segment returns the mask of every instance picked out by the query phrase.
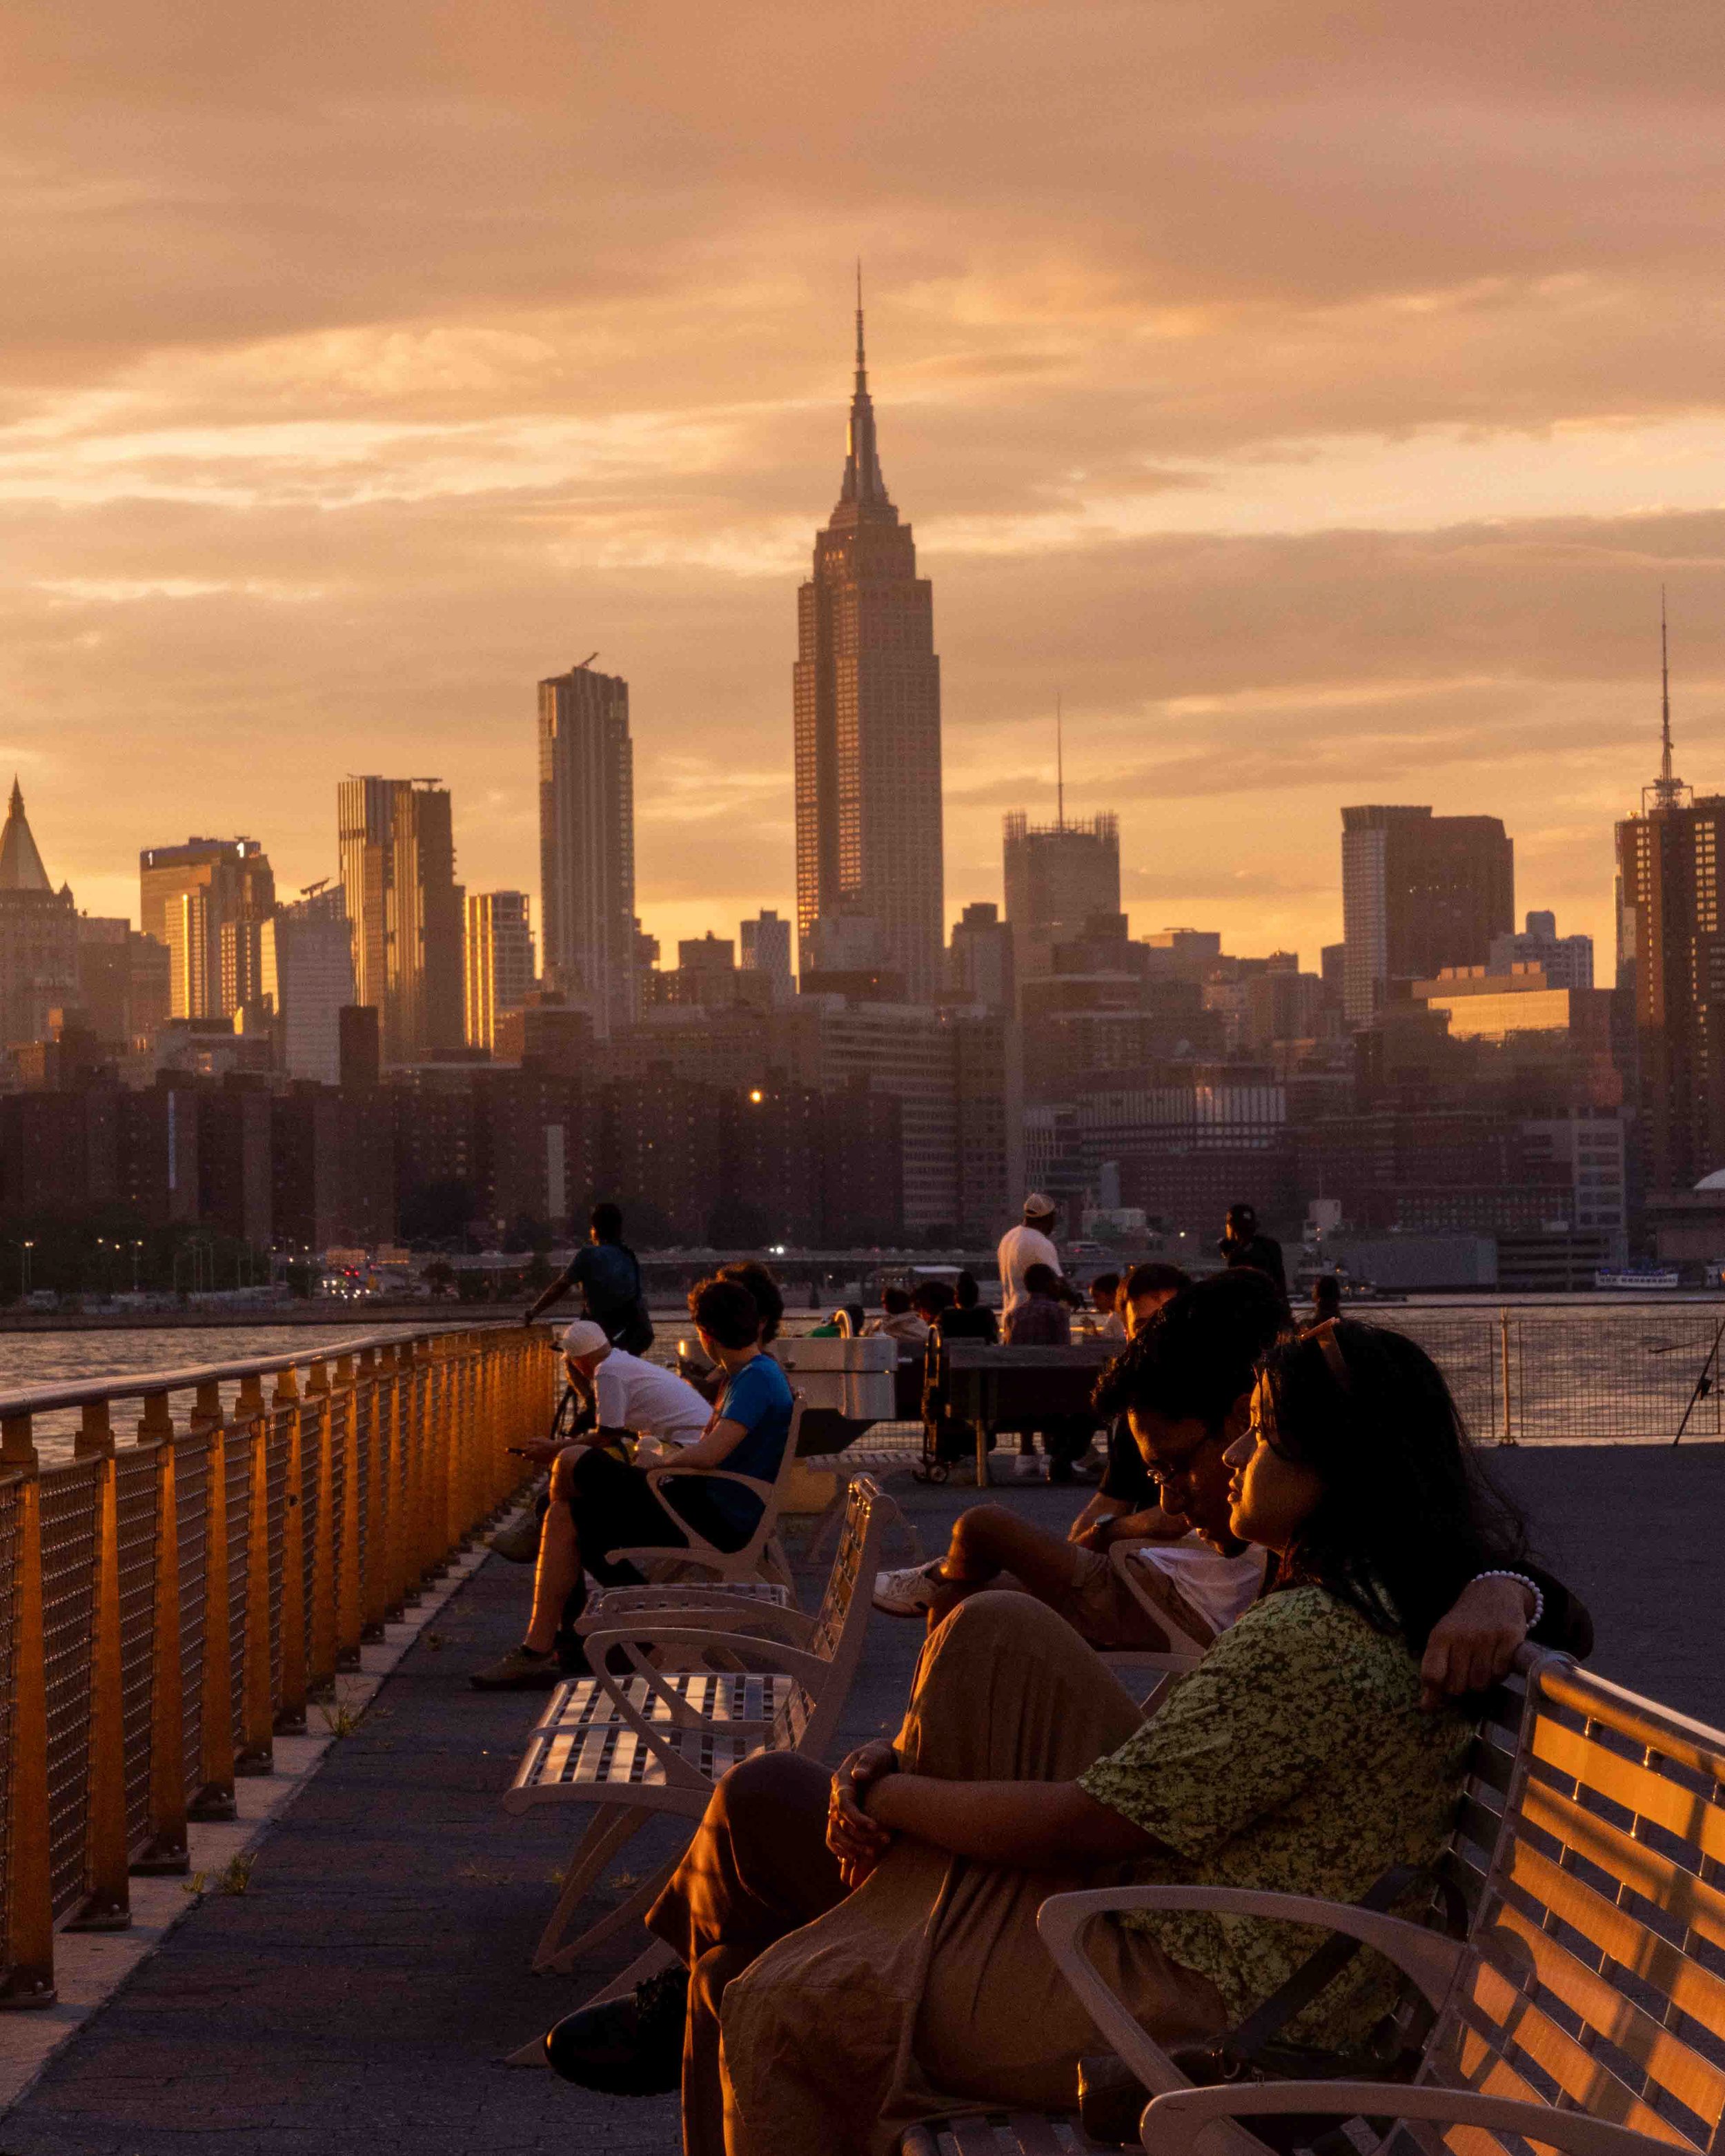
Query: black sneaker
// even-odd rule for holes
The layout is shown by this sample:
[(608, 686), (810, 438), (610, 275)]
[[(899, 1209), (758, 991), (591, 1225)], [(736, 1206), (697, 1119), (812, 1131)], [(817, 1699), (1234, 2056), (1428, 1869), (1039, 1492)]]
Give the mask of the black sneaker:
[(564, 2080), (608, 2095), (643, 2097), (670, 2093), (680, 2088), (687, 2011), (688, 1970), (679, 1964), (638, 1984), (632, 1997), (583, 2010), (556, 2024), (543, 2040), (547, 2065)]

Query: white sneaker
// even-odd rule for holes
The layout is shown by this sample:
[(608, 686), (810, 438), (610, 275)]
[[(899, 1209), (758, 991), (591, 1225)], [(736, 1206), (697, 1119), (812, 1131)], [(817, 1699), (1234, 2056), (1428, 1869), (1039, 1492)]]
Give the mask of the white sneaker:
[(1040, 1482), (1045, 1476), (1045, 1464), (1040, 1455), (1034, 1453), (1020, 1453), (1013, 1464), (1012, 1480), (1021, 1482)]
[(937, 1558), (922, 1565), (877, 1573), (873, 1594), (874, 1606), (888, 1614), (911, 1616), (925, 1614), (931, 1607), (942, 1580), (938, 1578), (942, 1561)]

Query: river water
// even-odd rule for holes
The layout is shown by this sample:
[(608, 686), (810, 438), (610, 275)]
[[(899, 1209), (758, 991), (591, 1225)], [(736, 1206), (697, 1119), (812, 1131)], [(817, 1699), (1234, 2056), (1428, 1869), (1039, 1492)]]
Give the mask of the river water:
[[(1666, 1442), (1683, 1415), (1725, 1305), (1712, 1297), (1580, 1295), (1512, 1304), (1511, 1391), (1516, 1435), (1610, 1442)], [(46, 1386), (290, 1355), (309, 1362), (321, 1348), (334, 1354), (362, 1337), (398, 1337), (421, 1331), (469, 1329), (475, 1319), (453, 1312), (414, 1322), (270, 1325), (0, 1334), (0, 1396)], [(1407, 1331), (1420, 1339), (1444, 1368), (1472, 1427), (1481, 1437), (1497, 1436), (1504, 1424), (1500, 1299), (1481, 1294), (1360, 1306), (1348, 1314)], [(70, 1409), (36, 1415), (33, 1435), (44, 1463), (69, 1455), (79, 1418)], [(1686, 1433), (1692, 1438), (1725, 1436), (1725, 1384), (1697, 1402)], [(655, 1359), (670, 1362), (689, 1326), (685, 1308), (655, 1309)], [(132, 1402), (115, 1405), (116, 1435), (125, 1443), (136, 1419)], [(816, 1320), (810, 1312), (787, 1313), (787, 1332), (803, 1332)]]

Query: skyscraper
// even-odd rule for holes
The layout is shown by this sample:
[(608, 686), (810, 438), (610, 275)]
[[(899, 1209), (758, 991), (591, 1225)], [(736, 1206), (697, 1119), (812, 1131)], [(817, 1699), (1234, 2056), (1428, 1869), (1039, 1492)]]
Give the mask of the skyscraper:
[(933, 648), (931, 583), (917, 577), (912, 532), (888, 497), (877, 454), (875, 418), (866, 382), (862, 312), (859, 288), (855, 384), (840, 499), (814, 545), (813, 575), (798, 591), (798, 654), (793, 671), (798, 970), (816, 971), (812, 937), (816, 920), (841, 915), (870, 924), (874, 963), (901, 975), (911, 998), (923, 1002), (938, 994), (943, 967), (943, 891), (939, 662)]
[(355, 1003), (378, 1010), (382, 1059), (388, 1064), (406, 1063), (463, 1045), (462, 892), (454, 881), (451, 796), (434, 779), (349, 777), (338, 784), (338, 836), (341, 875), (352, 939)]
[(601, 1039), (631, 1023), (638, 1007), (633, 817), (633, 762), (627, 681), (593, 671), (588, 660), (538, 683), (542, 930), (546, 983), (587, 1003)]
[(465, 973), (465, 1020), (467, 1045), (490, 1053), (495, 1050), (497, 1019), (501, 1013), (521, 1008), (535, 984), (535, 955), (528, 895), (516, 891), (469, 894), (466, 904)]
[(75, 1004), (78, 995), (77, 919), (69, 888), (53, 889), (26, 818), (21, 789), (15, 778), (3, 832), (0, 832), (0, 1048), (25, 1045), (47, 1037), (49, 1010)]
[(140, 914), (142, 932), (166, 945), (170, 953), (170, 1016), (177, 1019), (228, 1019), (261, 995), (261, 928), (275, 909), (274, 873), (259, 843), (249, 839), (219, 839), (193, 837), (181, 845), (145, 849), (140, 854)]
[(1513, 847), (1500, 819), (1483, 816), (1435, 817), (1429, 806), (1344, 806), (1342, 844), (1344, 928), (1344, 998), (1347, 1022), (1355, 1029), (1370, 1025), (1390, 982), (1434, 978), (1445, 967), (1485, 965), (1494, 938), (1510, 933), (1513, 921)]
[(1121, 912), (1118, 821), (1114, 813), (1103, 812), (1086, 821), (1065, 819), (1063, 797), (1055, 824), (1031, 825), (1024, 812), (1009, 812), (1004, 821), (1004, 878), (1006, 918), (1013, 936), (1019, 982), (1045, 977), (1051, 971), (1053, 948), (1083, 937), (1087, 922), (1097, 916), (1117, 917)]
[(1725, 934), (1721, 933), (1717, 861), (1725, 829), (1725, 794), (1699, 796), (1673, 774), (1667, 670), (1662, 663), (1662, 750), (1660, 778), (1643, 789), (1641, 810), (1615, 826), (1619, 877), (1619, 988), (1633, 1001), (1639, 1186), (1650, 1194), (1685, 1191), (1725, 1163)]
[(342, 887), (339, 885), (312, 888), (300, 901), (280, 906), (262, 930), (262, 992), (275, 1009), (277, 1066), (290, 1078), (313, 1080), (334, 1086), (341, 1082), (340, 1014), (354, 1001), (353, 949)]
[(1010, 927), (999, 918), (999, 910), (992, 902), (976, 902), (966, 906), (959, 921), (952, 927), (949, 952), (948, 991), (954, 999), (1010, 1014), (1016, 1009), (1014, 950)]
[(743, 920), (740, 925), (742, 969), (765, 974), (771, 980), (773, 1001), (788, 1000), (793, 988), (789, 921), (780, 917), (774, 910), (765, 909), (757, 916)]

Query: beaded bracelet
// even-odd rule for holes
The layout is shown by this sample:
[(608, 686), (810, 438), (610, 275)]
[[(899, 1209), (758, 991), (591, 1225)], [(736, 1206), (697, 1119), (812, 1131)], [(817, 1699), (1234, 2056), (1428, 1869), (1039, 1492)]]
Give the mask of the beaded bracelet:
[(1533, 1610), (1527, 1625), (1530, 1633), (1538, 1625), (1544, 1613), (1545, 1605), (1543, 1594), (1537, 1582), (1522, 1573), (1505, 1569), (1494, 1569), (1484, 1572), (1476, 1576), (1480, 1580), (1499, 1578), (1512, 1580), (1526, 1588), (1533, 1598)]

